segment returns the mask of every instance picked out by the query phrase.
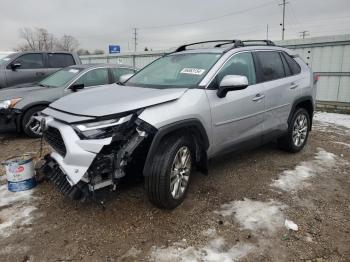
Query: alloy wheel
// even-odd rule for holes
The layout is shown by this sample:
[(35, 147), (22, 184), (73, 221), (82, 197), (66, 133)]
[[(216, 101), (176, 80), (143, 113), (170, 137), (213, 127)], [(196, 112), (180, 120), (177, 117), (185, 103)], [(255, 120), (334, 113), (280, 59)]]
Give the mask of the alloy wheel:
[(176, 154), (172, 165), (170, 177), (170, 188), (171, 194), (174, 199), (180, 199), (184, 194), (186, 190), (188, 183), (191, 170), (192, 163), (191, 162), (191, 154), (190, 149), (186, 146), (184, 146), (180, 148)]

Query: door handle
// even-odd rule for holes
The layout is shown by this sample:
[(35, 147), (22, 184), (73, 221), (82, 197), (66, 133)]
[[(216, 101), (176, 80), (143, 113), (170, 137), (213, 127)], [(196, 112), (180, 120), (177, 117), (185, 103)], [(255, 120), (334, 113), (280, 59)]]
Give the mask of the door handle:
[(39, 76), (44, 76), (46, 74), (43, 72), (36, 72), (36, 75)]
[(266, 95), (258, 94), (251, 100), (254, 101), (258, 101), (266, 97), (264, 96)]
[(291, 83), (290, 89), (294, 89), (298, 87), (299, 85), (295, 83)]

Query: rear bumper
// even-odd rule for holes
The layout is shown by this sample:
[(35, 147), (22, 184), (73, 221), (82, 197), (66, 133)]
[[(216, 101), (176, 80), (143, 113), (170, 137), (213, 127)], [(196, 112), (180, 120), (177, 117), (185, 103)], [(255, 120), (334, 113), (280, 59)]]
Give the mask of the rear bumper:
[(0, 109), (0, 129), (16, 128), (17, 130), (17, 132), (20, 128), (20, 123), (19, 125), (20, 119), (20, 117), (22, 113), (22, 111), (18, 109), (2, 109), (4, 108)]

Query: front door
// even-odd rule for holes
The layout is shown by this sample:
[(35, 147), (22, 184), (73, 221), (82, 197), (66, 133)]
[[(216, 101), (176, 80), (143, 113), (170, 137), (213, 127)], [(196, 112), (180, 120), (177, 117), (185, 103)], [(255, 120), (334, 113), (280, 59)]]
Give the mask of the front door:
[[(210, 150), (210, 155), (214, 155), (221, 151), (228, 150), (249, 141), (261, 142), (261, 137), (263, 126), (265, 105), (264, 92), (264, 84), (257, 84), (254, 61), (251, 52), (243, 52), (234, 55), (226, 62), (206, 91), (210, 103), (212, 118), (213, 146)], [(248, 77), (249, 86), (242, 90), (228, 92), (225, 98), (219, 98), (216, 93), (220, 82), (225, 75), (242, 75)]]
[[(31, 53), (22, 55), (17, 58), (10, 64), (6, 67), (6, 76), (7, 86), (11, 86), (19, 84), (37, 82), (41, 80), (45, 77), (46, 73), (44, 63), (43, 54), (39, 53)], [(12, 71), (11, 64), (15, 63), (19, 63), (20, 67)]]

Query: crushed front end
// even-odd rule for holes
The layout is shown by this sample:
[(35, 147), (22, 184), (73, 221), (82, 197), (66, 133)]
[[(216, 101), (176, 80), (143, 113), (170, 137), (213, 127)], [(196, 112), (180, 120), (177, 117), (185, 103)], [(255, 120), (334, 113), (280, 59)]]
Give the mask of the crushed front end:
[[(73, 116), (50, 108), (45, 110), (39, 120), (42, 124), (44, 138), (54, 151), (51, 154), (45, 157), (45, 163), (42, 169), (47, 178), (51, 181), (66, 195), (74, 199), (86, 199), (94, 196), (94, 192), (99, 189), (109, 187), (115, 189), (123, 177), (127, 175), (141, 175), (143, 166), (147, 155), (148, 149), (153, 137), (157, 130), (152, 126), (137, 117), (143, 111), (140, 110), (125, 113), (106, 118), (94, 118), (82, 116), (81, 120), (79, 116)], [(65, 119), (67, 116), (71, 120), (70, 124), (59, 119)]]

